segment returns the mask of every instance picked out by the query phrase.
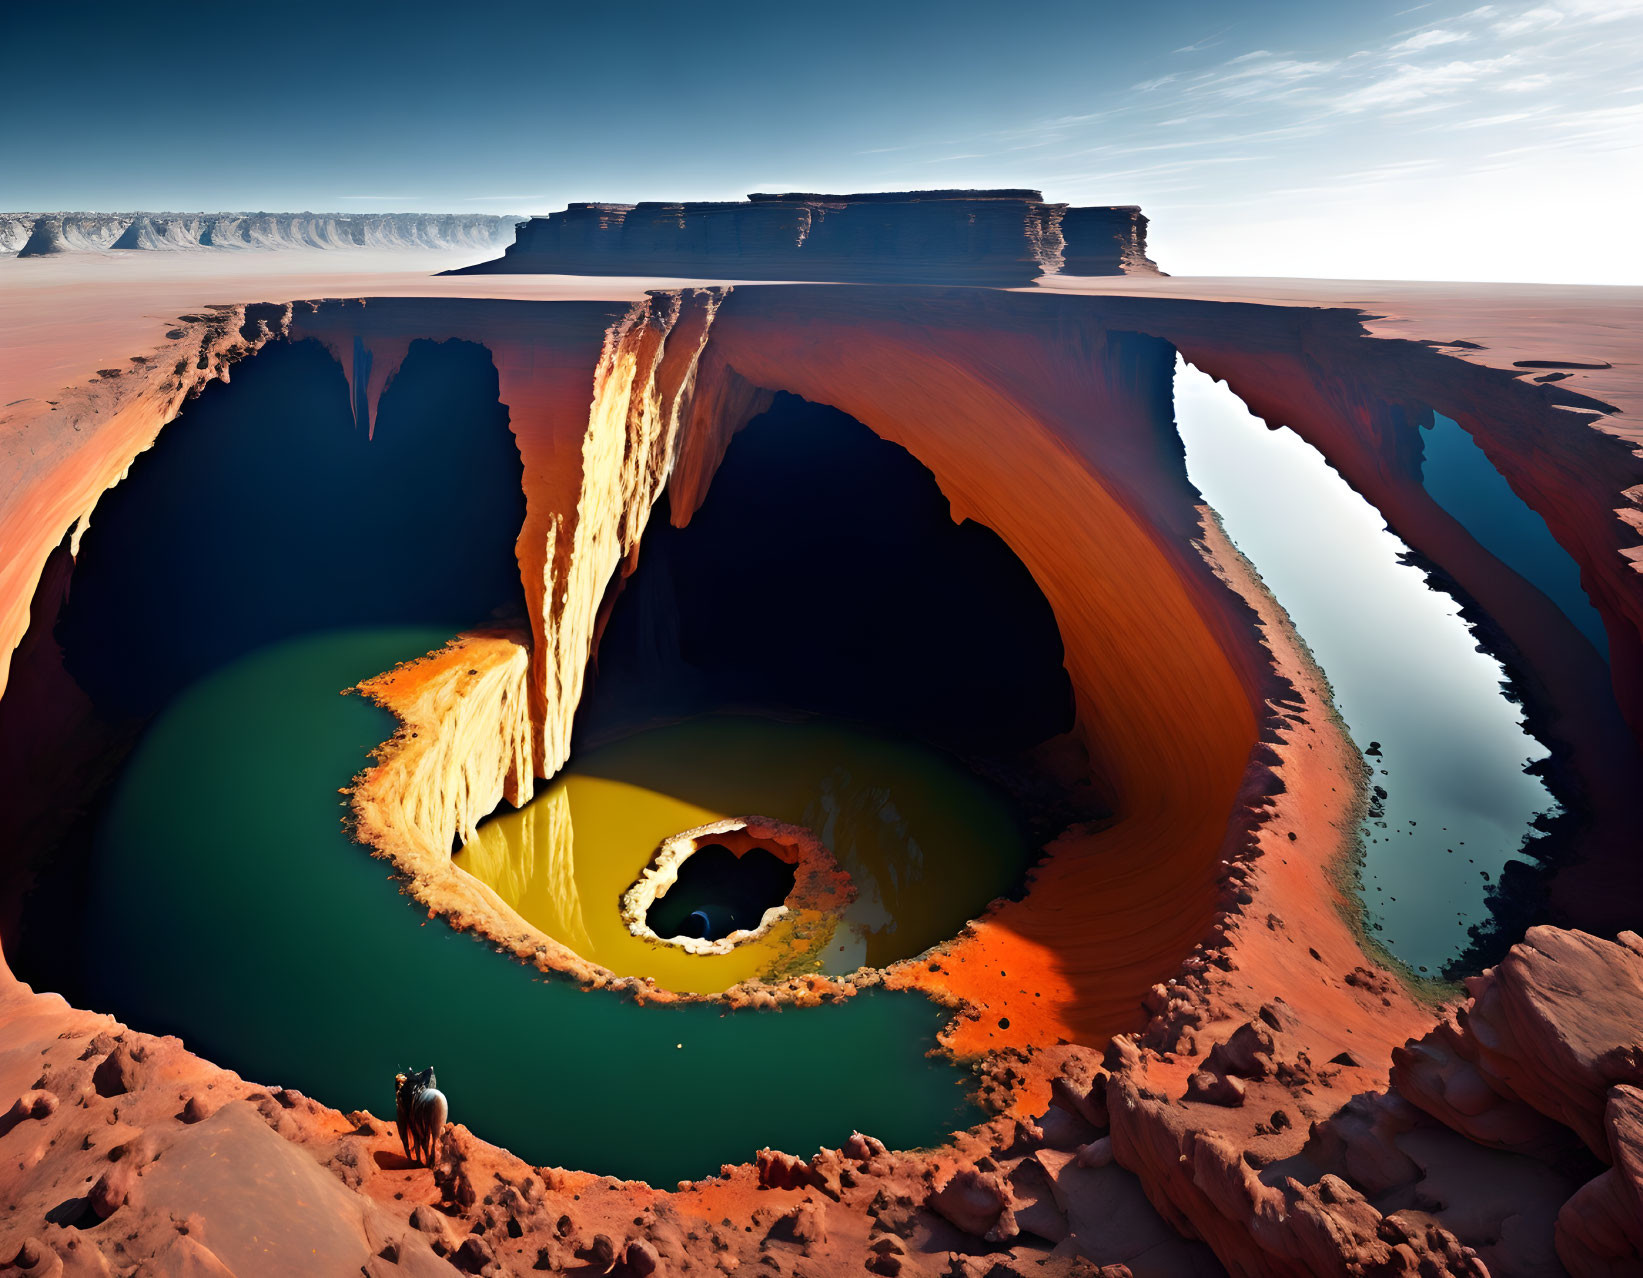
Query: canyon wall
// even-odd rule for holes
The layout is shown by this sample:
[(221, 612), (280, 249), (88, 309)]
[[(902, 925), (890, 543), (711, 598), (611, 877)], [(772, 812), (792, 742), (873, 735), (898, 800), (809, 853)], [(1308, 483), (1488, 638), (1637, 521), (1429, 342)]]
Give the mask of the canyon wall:
[[(322, 306), (293, 318), (292, 336), (322, 339), (364, 385), (364, 422), (414, 336), (457, 332), (490, 348), (525, 466), (528, 509), (518, 553), (530, 611), (535, 771), (549, 777), (562, 765), (607, 594), (630, 565), (653, 504), (668, 485), (674, 521), (685, 524), (701, 503), (731, 437), (779, 389), (841, 409), (930, 468), (954, 512), (993, 528), (1033, 575), (1057, 619), (1078, 713), (1076, 767), (1117, 815), (1103, 828), (1071, 831), (1037, 873), (1028, 898), (981, 924), (974, 946), (1002, 952), (1023, 975), (986, 1002), (986, 1023), (953, 1031), (964, 1052), (1103, 1037), (1135, 1023), (1139, 994), (1171, 972), (1209, 927), (1221, 900), (1219, 856), (1271, 691), (1265, 659), (1238, 604), (1193, 545), (1204, 524), (1168, 419), (1173, 352), (1160, 341), (1106, 328), (1098, 309), (1069, 298), (956, 290), (792, 289), (658, 293), (609, 325), (595, 360), (586, 346), (595, 309), (573, 339), (563, 305), (398, 302)], [(470, 814), (429, 803), (409, 837), (444, 856)], [(948, 979), (909, 963), (891, 979), (960, 1002)], [(465, 797), (470, 789), (455, 778), (439, 791)]]
[(287, 331), (292, 305), (254, 303), (217, 307), (180, 323), (160, 354), (134, 355), (123, 368), (103, 370), (85, 386), (64, 391), (56, 401), (25, 401), (0, 409), (0, 461), (10, 482), (0, 496), (0, 542), (8, 551), (0, 563), (0, 693), (4, 692), (12, 655), (27, 629), (30, 601), (50, 553), (67, 535), (72, 553), (101, 496), (121, 480), (136, 455), (151, 447), (161, 428), (175, 417), (185, 402), (214, 380), (229, 380), (233, 364)]
[(0, 253), (15, 253), (20, 257), (115, 250), (254, 249), (392, 249), (487, 250), (503, 244), (516, 225), (514, 217), (473, 214), (135, 213), (34, 213), (0, 214)]
[[(1116, 884), (1091, 893), (1115, 919), (1157, 916), (1152, 956), (1092, 957), (1156, 973), (1205, 931), (1217, 899), (1217, 854), (1264, 711), (1266, 658), (1238, 635), (1246, 627), (1192, 545), (1204, 532), (1167, 417), (1169, 342), (1240, 389), (1270, 420), (1296, 422), (1417, 547), (1444, 564), (1494, 614), (1585, 793), (1585, 837), (1568, 862), (1562, 916), (1595, 928), (1633, 908), (1629, 893), (1601, 887), (1629, 862), (1626, 797), (1637, 774), (1636, 751), (1609, 690), (1608, 672), (1563, 660), (1566, 622), (1532, 589), (1477, 550), (1475, 573), (1464, 533), (1426, 541), (1404, 512), (1421, 492), (1399, 452), (1421, 399), (1475, 423), (1486, 406), (1496, 449), (1508, 429), (1547, 431), (1555, 388), (1528, 388), (1421, 348), (1363, 340), (1350, 314), (1156, 300), (795, 286), (656, 294), (640, 305), (401, 300), (322, 304), (279, 313), (283, 332), (323, 340), (347, 371), (361, 427), (371, 430), (375, 403), (414, 339), (460, 335), (489, 349), (525, 468), (527, 515), (516, 549), (530, 613), (533, 767), (545, 777), (561, 766), (610, 586), (630, 564), (652, 504), (669, 482), (676, 522), (699, 505), (730, 436), (780, 389), (843, 409), (932, 469), (959, 518), (974, 517), (998, 533), (1033, 574), (1056, 613), (1078, 702), (1081, 744), (1117, 821), (1100, 839), (1129, 851), (1102, 858)], [(1624, 589), (1625, 562), (1576, 546), (1615, 634), (1615, 682), (1636, 678), (1635, 592)], [(1135, 985), (1083, 975), (1037, 1016), (1012, 1021), (1018, 1041), (1057, 1008), (1084, 1034), (1122, 1019)], [(1627, 485), (1595, 433), (1594, 471), (1535, 495), (1553, 523), (1587, 536), (1605, 521), (1559, 514)], [(1150, 874), (1125, 875), (1126, 858), (1180, 857), (1197, 869), (1148, 902)], [(43, 563), (55, 516), (17, 533)], [(1017, 936), (1050, 926), (1026, 909)], [(64, 476), (97, 449), (65, 459)], [(152, 406), (131, 409), (153, 431)]]
[(332, 350), (348, 374), (362, 429), (373, 429), (375, 405), (414, 339), (458, 333), (490, 350), (525, 470), (526, 518), (516, 547), (533, 636), (531, 692), (537, 774), (551, 777), (568, 757), (571, 727), (593, 643), (599, 607), (618, 565), (633, 552), (677, 450), (680, 411), (692, 391), (697, 358), (719, 299), (710, 290), (656, 295), (632, 307), (597, 303), (532, 303), (381, 301), (361, 306), (329, 304), (305, 313), (292, 327), (292, 336), (318, 338)]
[[(1192, 545), (1200, 522), (1177, 442), (1167, 427), (1173, 352), (1157, 341), (1109, 327), (1101, 313), (1038, 294), (1008, 296), (962, 290), (811, 289), (774, 287), (732, 292), (714, 322), (708, 353), (738, 384), (791, 392), (846, 412), (929, 467), (958, 519), (972, 518), (992, 529), (1024, 564), (1050, 604), (1062, 638), (1090, 778), (1116, 816), (1104, 829), (1068, 833), (1036, 873), (1026, 902), (1004, 908), (980, 926), (976, 946), (999, 948), (1004, 969), (1031, 972), (1042, 984), (1000, 983), (982, 1018), (954, 1030), (962, 1051), (1102, 1036), (1133, 1022), (1136, 993), (1173, 967), (1208, 927), (1216, 906), (1216, 858), (1257, 733), (1261, 658), (1217, 618), (1230, 601)], [(703, 498), (735, 422), (694, 420), (670, 495), (675, 522), (685, 522)], [(944, 983), (917, 964), (897, 979), (936, 990)], [(1037, 957), (1056, 954), (1053, 972)]]
[[(1195, 622), (1159, 627), (1167, 592), (1130, 614), (1137, 573), (1176, 583), (1200, 580), (1199, 526), (1173, 437), (1150, 424), (1167, 415), (1167, 342), (1233, 384), (1268, 421), (1292, 423), (1493, 617), (1516, 674), (1583, 789), (1583, 836), (1564, 874), (1563, 917), (1601, 930), (1636, 903), (1606, 885), (1631, 862), (1627, 797), (1638, 773), (1635, 742), (1614, 702), (1637, 714), (1643, 616), (1626, 551), (1633, 528), (1613, 511), (1643, 476), (1629, 450), (1580, 424), (1578, 395), (1516, 381), (1411, 344), (1365, 340), (1352, 314), (1168, 300), (793, 287), (657, 294), (632, 309), (619, 304), (393, 300), (234, 312), (178, 330), (198, 345), (170, 371), (145, 362), (42, 415), (18, 471), (28, 477), (4, 513), (8, 543), (22, 550), (6, 564), (9, 642), (22, 635), (30, 589), (59, 531), (82, 517), (187, 393), (274, 332), (323, 340), (347, 371), (362, 428), (412, 340), (460, 335), (489, 349), (525, 467), (527, 517), (516, 548), (531, 613), (534, 762), (544, 776), (562, 763), (610, 581), (633, 554), (652, 504), (671, 476), (675, 520), (698, 505), (730, 435), (779, 389), (843, 409), (932, 468), (959, 517), (974, 516), (1000, 534), (1046, 591), (1067, 644), (1085, 747), (1116, 811), (1187, 813), (1226, 810), (1254, 732), (1250, 709), (1263, 660), (1240, 652), (1222, 603), (1197, 598)], [(1417, 422), (1434, 407), (1461, 420), (1574, 554), (1610, 630), (1613, 665), (1567, 659), (1584, 644), (1551, 603), (1480, 548), (1419, 487)], [(1105, 510), (1153, 550), (1115, 558), (1105, 527), (1075, 556), (1066, 549), (1083, 535), (1055, 513)], [(1196, 695), (1203, 680), (1245, 706), (1212, 785), (1201, 769), (1220, 749), (1210, 728), (1182, 739), (1178, 723), (1216, 723), (1223, 693)], [(1239, 667), (1237, 692), (1189, 656), (1196, 635)], [(1566, 435), (1558, 468), (1532, 467), (1520, 441)], [(1081, 478), (1064, 473), (1066, 449), (1082, 450)], [(1027, 443), (1042, 438), (1050, 452), (1035, 460)]]
[(751, 195), (746, 202), (579, 204), (521, 224), (517, 238), (501, 258), (451, 273), (603, 274), (739, 280), (880, 281), (1006, 285), (1027, 283), (1041, 275), (1063, 269), (1063, 252), (1073, 253), (1081, 273), (1108, 274), (1155, 269), (1145, 256), (1145, 220), (1135, 208), (1069, 210), (1066, 205), (1045, 203), (1039, 191), (980, 190), (831, 195), (803, 193)]

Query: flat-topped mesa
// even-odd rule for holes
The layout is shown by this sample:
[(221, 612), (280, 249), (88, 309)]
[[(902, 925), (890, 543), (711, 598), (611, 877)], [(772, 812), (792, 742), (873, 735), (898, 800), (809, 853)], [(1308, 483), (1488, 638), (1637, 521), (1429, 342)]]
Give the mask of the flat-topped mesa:
[[(1145, 219), (1135, 207), (1079, 210), (1046, 202), (1038, 190), (1006, 189), (827, 194), (811, 193), (754, 193), (745, 201), (618, 204), (575, 202), (559, 212), (519, 224), (516, 241), (501, 258), (451, 272), (455, 274), (519, 273), (654, 276), (705, 279), (1020, 285), (1063, 270), (1064, 254), (1074, 254), (1084, 273), (1113, 274), (1156, 269), (1145, 256)], [(1065, 235), (1069, 216), (1078, 230), (1071, 245)]]

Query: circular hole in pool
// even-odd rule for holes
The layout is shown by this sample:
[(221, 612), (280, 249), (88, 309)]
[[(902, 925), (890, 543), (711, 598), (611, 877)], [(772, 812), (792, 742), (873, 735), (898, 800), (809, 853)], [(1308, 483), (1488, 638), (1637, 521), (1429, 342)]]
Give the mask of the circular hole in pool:
[(708, 843), (683, 861), (674, 884), (659, 896), (646, 912), (645, 922), (659, 937), (719, 941), (737, 932), (757, 929), (768, 910), (782, 905), (794, 887), (795, 867), (764, 847), (752, 847), (739, 856), (722, 843)]
[[(1029, 840), (1009, 798), (954, 757), (916, 740), (821, 717), (774, 718), (726, 712), (641, 730), (581, 753), (524, 808), (503, 811), (486, 821), (455, 857), (456, 864), (488, 885), (532, 926), (618, 976), (648, 977), (675, 993), (712, 994), (751, 979), (812, 972), (838, 976), (910, 958), (949, 938), (997, 898), (1018, 892), (1032, 858)], [(724, 953), (698, 954), (633, 934), (622, 915), (619, 902), (666, 840), (677, 833), (751, 813), (800, 827), (824, 844), (856, 891), (824, 943), (791, 916)], [(678, 919), (653, 913), (647, 920), (656, 936), (678, 935), (656, 921), (680, 926), (701, 903), (691, 892)]]

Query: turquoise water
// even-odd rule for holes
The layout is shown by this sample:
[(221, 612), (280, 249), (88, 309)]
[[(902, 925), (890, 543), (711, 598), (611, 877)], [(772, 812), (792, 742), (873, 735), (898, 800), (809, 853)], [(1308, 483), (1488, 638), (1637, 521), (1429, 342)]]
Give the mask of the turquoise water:
[(1436, 977), (1467, 948), (1469, 927), (1488, 917), (1487, 890), (1532, 834), (1535, 817), (1558, 806), (1541, 781), (1523, 770), (1550, 752), (1524, 729), (1521, 710), (1506, 696), (1504, 670), (1479, 644), (1452, 597), (1432, 587), (1379, 515), (1312, 447), (1288, 428), (1270, 429), (1227, 388), (1182, 361), (1176, 375), (1176, 413), (1190, 477), (1290, 616), (1332, 685), (1336, 706), (1372, 770), (1372, 805), (1360, 831), (1364, 852), (1361, 890), (1368, 923), (1390, 952), (1425, 976)]
[(433, 1063), (456, 1120), (535, 1163), (576, 1167), (660, 1184), (707, 1175), (767, 1144), (801, 1153), (840, 1142), (856, 1127), (901, 1148), (932, 1144), (981, 1117), (967, 1095), (968, 1074), (931, 1052), (944, 1014), (919, 996), (869, 992), (836, 1007), (724, 1015), (716, 1006), (647, 1007), (550, 979), (439, 923), (399, 892), (386, 866), (343, 836), (343, 788), (393, 727), (386, 712), (337, 690), (442, 643), (446, 632), (398, 627), (334, 632), (285, 641), (240, 659), (190, 688), (154, 722), (119, 782), (95, 855), (85, 934), (99, 946), (88, 977), (92, 1003), (147, 1031), (178, 1033), (192, 1049), (261, 1082), (298, 1088), (340, 1109), (391, 1113), (394, 1072)]
[(1486, 550), (1542, 591), (1588, 639), (1606, 662), (1610, 656), (1605, 625), (1581, 586), (1579, 566), (1553, 537), (1544, 519), (1517, 495), (1468, 433), (1451, 418), (1435, 413), (1432, 425), (1423, 429), (1422, 483), (1434, 500), (1467, 529)]

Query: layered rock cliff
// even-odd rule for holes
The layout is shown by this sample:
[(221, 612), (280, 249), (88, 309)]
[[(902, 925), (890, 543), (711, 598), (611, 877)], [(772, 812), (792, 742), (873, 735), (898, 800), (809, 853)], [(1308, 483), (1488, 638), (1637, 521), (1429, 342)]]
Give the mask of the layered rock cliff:
[(1147, 255), (1147, 235), (1148, 219), (1137, 206), (1067, 207), (1061, 219), (1064, 247), (1060, 275), (1088, 276), (1141, 273), (1157, 273), (1157, 266)]
[(512, 217), (472, 214), (138, 213), (25, 213), (0, 215), (0, 251), (24, 257), (110, 250), (255, 249), (395, 249), (486, 250), (504, 242), (516, 223)]
[[(586, 203), (525, 222), (502, 258), (454, 272), (642, 275), (713, 279), (1020, 284), (1063, 268), (1063, 254), (1072, 251), (1080, 273), (1108, 274), (1155, 269), (1145, 255), (1145, 220), (1135, 208), (1072, 210), (1029, 190), (976, 190), (829, 195), (808, 193), (753, 194), (744, 202), (650, 202), (633, 205)], [(1064, 226), (1070, 216), (1072, 240)]]

